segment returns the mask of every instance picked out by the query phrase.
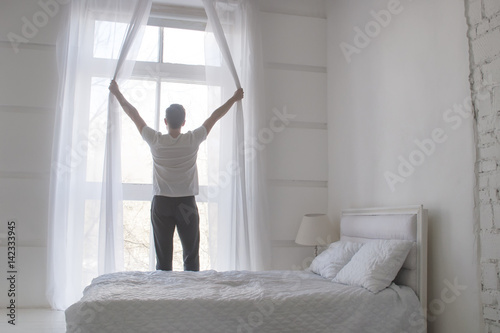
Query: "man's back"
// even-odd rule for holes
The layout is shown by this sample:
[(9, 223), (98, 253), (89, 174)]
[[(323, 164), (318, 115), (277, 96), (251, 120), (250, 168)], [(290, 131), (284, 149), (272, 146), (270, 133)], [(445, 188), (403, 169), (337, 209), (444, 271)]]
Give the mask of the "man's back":
[(171, 197), (178, 197), (189, 196), (198, 194), (198, 179), (196, 163), (198, 148), (201, 143), (206, 139), (207, 131), (203, 125), (193, 131), (181, 134), (174, 138), (168, 134), (162, 134), (146, 126), (142, 130), (142, 136), (149, 145), (152, 153), (154, 163), (153, 186), (154, 194)]

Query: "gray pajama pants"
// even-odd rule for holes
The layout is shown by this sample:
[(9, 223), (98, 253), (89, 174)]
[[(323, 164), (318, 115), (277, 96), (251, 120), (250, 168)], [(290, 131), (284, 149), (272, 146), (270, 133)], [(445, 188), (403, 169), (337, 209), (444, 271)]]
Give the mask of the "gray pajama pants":
[(199, 232), (199, 217), (195, 196), (180, 197), (155, 196), (153, 197), (151, 208), (151, 218), (153, 229), (157, 261), (156, 270), (172, 271), (173, 241), (173, 235), (176, 227), (183, 248), (184, 271), (199, 271), (199, 243), (200, 239)]

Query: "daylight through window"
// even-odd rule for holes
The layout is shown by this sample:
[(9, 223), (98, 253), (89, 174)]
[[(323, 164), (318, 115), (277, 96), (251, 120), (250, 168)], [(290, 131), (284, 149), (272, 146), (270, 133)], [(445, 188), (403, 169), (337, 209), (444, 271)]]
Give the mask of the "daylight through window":
[[(131, 78), (120, 85), (120, 89), (128, 100), (133, 104), (150, 127), (165, 133), (164, 110), (172, 103), (183, 104), (187, 112), (186, 124), (182, 131), (196, 129), (208, 116), (208, 89), (205, 83), (204, 31), (180, 27), (174, 27), (148, 25), (143, 36), (138, 56)], [(148, 146), (142, 139), (132, 121), (125, 116), (122, 119), (122, 144), (121, 148), (122, 160), (124, 254), (126, 270), (155, 270), (154, 245), (150, 220), (150, 204), (152, 197), (152, 157)], [(88, 132), (89, 140), (87, 159), (87, 165), (92, 165), (104, 159), (104, 153), (101, 148), (105, 138), (106, 115), (109, 83), (112, 73), (99, 72), (100, 62), (115, 61), (119, 54), (121, 40), (108, 40), (104, 38), (106, 29), (123, 29), (124, 34), (127, 26), (100, 20), (96, 20), (93, 34), (94, 50), (93, 55), (94, 69), (89, 78), (89, 87), (90, 91)], [(202, 196), (197, 197), (200, 216), (200, 270), (209, 269), (210, 265), (208, 250), (208, 205)], [(205, 142), (199, 147), (198, 166), (200, 193), (208, 184), (208, 160), (207, 143)], [(99, 202), (87, 194), (85, 217), (86, 221), (97, 218), (96, 213)], [(175, 234), (173, 270), (182, 270), (182, 248), (176, 232)], [(102, 174), (92, 174), (93, 168), (88, 167), (86, 175), (87, 188), (93, 188)], [(85, 227), (86, 246), (94, 246), (98, 231)], [(85, 264), (91, 266), (96, 264), (89, 262)]]

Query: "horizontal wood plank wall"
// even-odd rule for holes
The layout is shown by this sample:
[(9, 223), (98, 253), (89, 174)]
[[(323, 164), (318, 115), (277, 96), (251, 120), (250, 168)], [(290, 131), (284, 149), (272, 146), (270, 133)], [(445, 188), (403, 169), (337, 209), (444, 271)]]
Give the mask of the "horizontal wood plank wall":
[[(45, 296), (49, 177), (52, 146), (54, 118), (58, 84), (58, 75), (56, 61), (56, 42), (61, 18), (59, 14), (61, 8), (51, 7), (49, 14), (40, 6), (38, 1), (24, 0), (5, 0), (0, 5), (0, 203), (0, 234), (6, 234), (8, 219), (16, 219), (17, 275), (17, 307), (48, 307)], [(7, 272), (6, 261), (7, 251), (5, 238), (0, 237), (0, 271)], [(15, 35), (21, 37), (23, 43), (13, 43), (8, 39)], [(0, 290), (6, 290), (8, 280), (2, 279), (0, 283)], [(0, 306), (5, 307), (9, 299), (5, 297), (0, 297)], [(26, 21), (34, 25), (36, 29), (28, 30)], [(47, 17), (46, 21), (33, 21)]]
[(328, 206), (327, 200), (328, 172), (326, 84), (327, 80), (326, 59), (326, 23), (322, 1), (262, 1), (263, 48), (266, 78), (265, 88), (268, 117), (270, 124), (277, 113), (290, 115), (285, 129), (275, 132), (266, 148), (267, 158), (273, 269), (302, 269), (308, 266), (313, 254), (313, 248), (298, 246), (294, 241), (302, 216), (308, 213), (326, 213)]

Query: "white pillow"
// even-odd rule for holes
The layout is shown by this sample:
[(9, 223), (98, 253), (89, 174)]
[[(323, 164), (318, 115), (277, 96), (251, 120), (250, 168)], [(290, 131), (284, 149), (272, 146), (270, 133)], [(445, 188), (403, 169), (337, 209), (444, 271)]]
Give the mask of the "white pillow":
[(310, 266), (311, 271), (324, 277), (330, 279), (334, 278), (337, 274), (351, 259), (358, 250), (362, 247), (363, 243), (347, 242), (340, 241), (331, 244), (328, 248), (316, 257), (312, 262)]
[(332, 281), (344, 284), (363, 287), (376, 294), (390, 285), (395, 278), (398, 272), (402, 266), (412, 246), (413, 242), (404, 240), (377, 240), (366, 243), (338, 273)]

